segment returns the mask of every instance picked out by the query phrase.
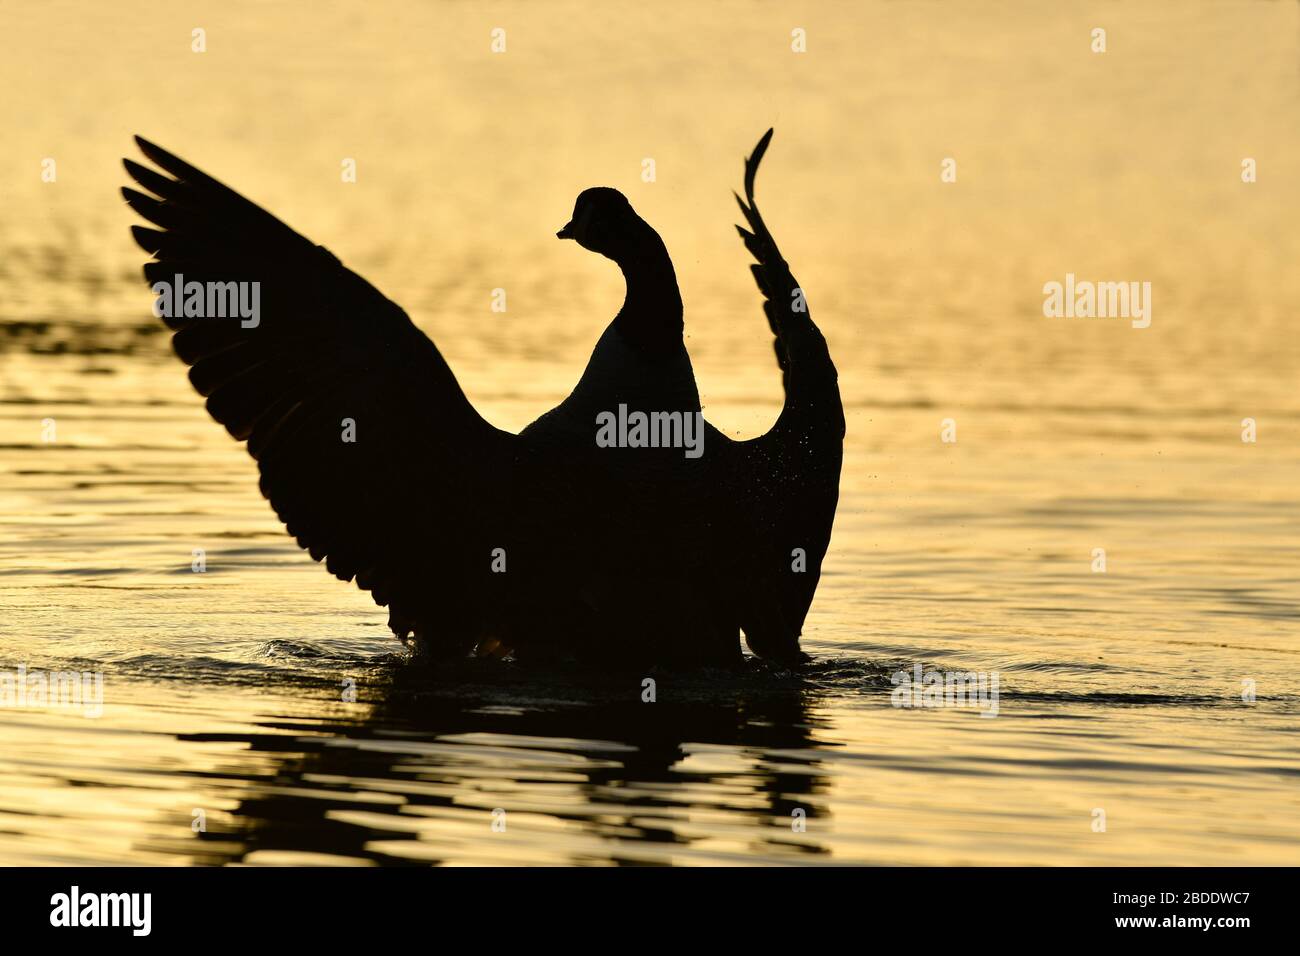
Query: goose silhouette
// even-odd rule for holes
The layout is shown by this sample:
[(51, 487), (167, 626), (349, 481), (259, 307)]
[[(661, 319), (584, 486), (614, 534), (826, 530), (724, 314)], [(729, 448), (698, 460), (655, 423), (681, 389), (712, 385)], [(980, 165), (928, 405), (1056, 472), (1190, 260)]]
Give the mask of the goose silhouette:
[[(693, 372), (682, 338), (682, 302), (670, 257), (660, 237), (615, 189), (584, 190), (560, 236), (616, 262), (627, 280), (625, 303), (600, 338), (575, 389), (562, 403), (516, 435), (494, 427), (477, 413), (438, 350), (400, 308), (326, 250), (197, 168), (138, 136), (137, 146), (161, 172), (126, 158), (126, 171), (145, 192), (123, 187), (126, 203), (156, 228), (133, 226), (134, 239), (154, 259), (143, 266), (174, 347), (209, 412), (258, 461), (261, 491), (298, 544), (337, 577), (370, 592), (399, 638), (431, 656), (509, 656), (521, 660), (568, 660), (599, 668), (739, 666), (741, 632), (754, 655), (790, 665), (806, 660), (798, 640), (818, 583), (836, 509), (845, 425), (836, 372), (824, 340), (754, 201), (754, 177), (773, 134), (768, 130), (745, 163), (742, 239), (749, 250), (783, 379), (785, 403), (772, 429), (758, 438), (736, 442), (703, 421)], [(637, 412), (660, 423), (667, 443), (635, 438)], [(601, 420), (620, 441), (597, 441)]]

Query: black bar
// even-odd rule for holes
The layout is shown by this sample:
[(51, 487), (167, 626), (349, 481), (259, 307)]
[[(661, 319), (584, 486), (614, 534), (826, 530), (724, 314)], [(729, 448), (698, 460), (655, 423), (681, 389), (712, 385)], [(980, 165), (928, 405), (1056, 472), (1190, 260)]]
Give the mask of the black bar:
[[(819, 942), (827, 932), (860, 934), (864, 944), (934, 933), (935, 943), (1007, 938), (1034, 932), (1056, 944), (1097, 937), (1179, 941), (1202, 938), (1224, 946), (1246, 941), (1257, 931), (1283, 932), (1293, 922), (1282, 915), (1292, 898), (1295, 870), (1278, 868), (990, 869), (785, 868), (781, 869), (599, 869), (69, 868), (0, 870), (0, 907), (7, 942), (30, 936), (69, 940), (163, 940), (170, 943), (271, 942), (338, 944), (347, 939), (394, 945), (403, 933), (420, 933), (432, 947), (451, 944), (435, 927), (455, 925), (456, 935), (482, 933), (482, 943), (498, 942), (502, 934), (540, 932), (544, 926), (568, 935), (609, 930), (611, 942), (676, 932), (716, 931), (728, 939), (763, 938), (779, 924)], [(70, 905), (74, 885), (85, 916), (99, 908), (99, 894), (149, 894), (149, 935), (136, 936), (130, 917), (143, 929), (143, 910), (122, 909), (119, 927), (51, 926), (61, 893)]]

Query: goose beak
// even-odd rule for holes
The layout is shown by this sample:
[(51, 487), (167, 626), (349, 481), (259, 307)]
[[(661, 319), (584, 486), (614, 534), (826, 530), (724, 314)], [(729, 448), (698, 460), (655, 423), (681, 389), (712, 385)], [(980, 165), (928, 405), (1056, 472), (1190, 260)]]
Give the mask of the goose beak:
[(557, 238), (562, 239), (575, 239), (574, 228), (574, 223), (571, 221), (556, 233)]

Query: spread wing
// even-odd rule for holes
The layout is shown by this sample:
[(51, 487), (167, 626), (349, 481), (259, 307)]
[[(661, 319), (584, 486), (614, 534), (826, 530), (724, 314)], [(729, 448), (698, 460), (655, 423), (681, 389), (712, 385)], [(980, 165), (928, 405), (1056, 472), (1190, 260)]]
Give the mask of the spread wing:
[(394, 630), (403, 638), (416, 621), (438, 622), (433, 641), (469, 640), (499, 604), (493, 593), (492, 548), (502, 545), (517, 438), (488, 424), (472, 407), (439, 351), (399, 307), (337, 259), (234, 191), (168, 152), (137, 137), (141, 150), (161, 171), (125, 159), (126, 170), (147, 193), (124, 187), (127, 204), (157, 228), (133, 227), (134, 239), (155, 259), (143, 268), (149, 283), (200, 290), (201, 302), (186, 293), (162, 318), (174, 332), (173, 346), (212, 417), (246, 445), (260, 468), (262, 492), (298, 543), (340, 579), (354, 580), (381, 605), (389, 605)]
[(750, 268), (764, 297), (763, 309), (774, 337), (774, 351), (783, 374), (784, 406), (773, 428), (758, 438), (736, 443), (722, 437), (725, 482), (735, 503), (735, 518), (754, 545), (756, 558), (750, 576), (773, 587), (751, 587), (742, 622), (750, 647), (764, 656), (787, 656), (798, 649), (797, 640), (820, 578), (822, 562), (829, 543), (837, 503), (845, 424), (837, 377), (824, 337), (811, 319), (804, 296), (762, 218), (754, 200), (754, 177), (774, 131), (768, 130), (745, 163), (745, 199), (736, 198), (750, 229), (736, 227), (756, 262)]

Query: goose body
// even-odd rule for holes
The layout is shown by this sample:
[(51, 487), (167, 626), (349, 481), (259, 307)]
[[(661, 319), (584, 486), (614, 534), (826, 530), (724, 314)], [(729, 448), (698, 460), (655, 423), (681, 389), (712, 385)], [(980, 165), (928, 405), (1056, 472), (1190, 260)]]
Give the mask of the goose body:
[(623, 403), (634, 409), (673, 411), (689, 414), (700, 413), (700, 400), (689, 356), (683, 344), (665, 356), (649, 359), (628, 343), (616, 326), (611, 323), (600, 337), (582, 375), (569, 396), (526, 428), (524, 434), (542, 434), (554, 429), (570, 434), (585, 444), (591, 444), (596, 416)]
[[(212, 416), (258, 460), (261, 490), (301, 546), (342, 580), (353, 580), (388, 610), (391, 630), (430, 654), (510, 653), (522, 658), (567, 658), (602, 666), (729, 666), (740, 662), (740, 632), (757, 655), (787, 662), (802, 660), (798, 640), (820, 573), (836, 506), (844, 424), (834, 365), (790, 273), (753, 202), (753, 177), (771, 136), (770, 130), (747, 161), (744, 240), (751, 253), (785, 387), (786, 403), (774, 427), (760, 438), (736, 443), (703, 421), (693, 370), (682, 339), (683, 308), (672, 264), (662, 240), (617, 191), (601, 187), (580, 194), (572, 220), (558, 235), (614, 260), (628, 281), (624, 306), (602, 334), (572, 394), (517, 435), (494, 428), (475, 412), (440, 353), (399, 308), (328, 252), (185, 161), (137, 137), (141, 150), (169, 176), (127, 159), (128, 174), (153, 195), (124, 187), (126, 202), (157, 228), (133, 227), (134, 238), (154, 258), (143, 270), (150, 284), (185, 281), (258, 284), (260, 321), (163, 314), (177, 351)], [(703, 453), (689, 457), (682, 447), (601, 446), (596, 424), (605, 415), (638, 413), (697, 426)]]

